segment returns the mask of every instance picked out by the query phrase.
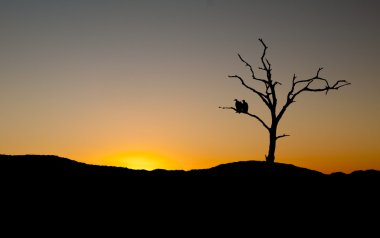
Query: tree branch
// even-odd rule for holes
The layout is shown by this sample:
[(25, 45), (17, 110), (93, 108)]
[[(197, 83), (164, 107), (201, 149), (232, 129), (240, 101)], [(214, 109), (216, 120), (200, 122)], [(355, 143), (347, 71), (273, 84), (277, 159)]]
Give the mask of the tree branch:
[[(266, 81), (266, 87), (267, 85), (266, 92), (267, 96), (272, 107), (270, 107), (271, 113), (274, 117), (275, 115), (276, 108), (277, 102), (277, 100), (275, 88), (276, 84), (281, 84), (278, 82), (274, 82), (273, 84), (271, 70), (272, 70), (271, 65), (269, 61), (265, 56), (266, 56), (266, 51), (268, 48), (264, 42), (260, 37), (259, 40), (262, 44), (264, 48), (263, 53), (261, 57), (261, 61), (263, 66), (262, 70), (266, 71), (267, 80)], [(270, 95), (272, 96), (272, 100), (270, 100)], [(270, 90), (270, 91), (268, 90), (269, 88)]]
[(263, 96), (266, 100), (266, 105), (270, 108), (272, 104), (272, 103), (270, 99), (270, 94), (271, 94), (268, 90), (270, 87), (270, 82), (267, 80), (259, 78), (256, 77), (252, 66), (246, 61), (242, 58), (240, 54), (238, 54), (240, 60), (248, 67), (249, 67), (252, 77), (252, 79), (256, 80), (263, 83), (265, 85), (266, 89), (265, 95), (263, 92), (262, 94), (262, 98)]
[(266, 85), (269, 83), (266, 80), (259, 78), (256, 77), (254, 73), (253, 67), (242, 58), (240, 54), (238, 54), (239, 59), (244, 63), (245, 63), (246, 66), (249, 67), (251, 74), (253, 79), (261, 82), (265, 84)]
[(265, 94), (260, 92), (253, 88), (247, 85), (245, 82), (240, 76), (236, 75), (230, 75), (227, 77), (231, 78), (235, 78), (239, 79), (243, 86), (244, 86), (252, 91), (257, 94), (268, 107), (270, 107), (269, 100)]
[[(346, 86), (351, 84), (345, 80), (340, 80), (336, 81), (331, 87), (327, 79), (320, 77), (320, 73), (323, 68), (319, 68), (315, 76), (311, 78), (303, 80), (300, 80), (296, 81), (297, 76), (294, 73), (292, 81), (292, 86), (287, 96), (287, 100), (277, 117), (277, 121), (281, 119), (284, 113), (289, 106), (291, 104), (295, 102), (295, 98), (300, 94), (304, 92), (326, 92), (326, 95), (327, 94), (329, 90), (337, 90), (342, 87)], [(311, 87), (312, 83), (317, 81), (321, 81), (324, 85), (316, 88)], [(298, 91), (295, 91), (295, 89), (298, 84), (304, 84), (303, 88), (302, 86)]]
[[(265, 58), (267, 48), (268, 48), (264, 42), (260, 37), (259, 40), (262, 44), (264, 47), (263, 53), (261, 57), (261, 61), (263, 66), (263, 68), (259, 68), (263, 70), (268, 70), (268, 68), (265, 62), (265, 60), (267, 61)], [(270, 68), (270, 65), (268, 61), (268, 63)]]
[(290, 136), (291, 135), (284, 134), (279, 136), (278, 137), (277, 135), (276, 140), (284, 137)]
[[(326, 94), (327, 94), (329, 90), (336, 90), (342, 87), (350, 84), (350, 83), (344, 80), (338, 80), (334, 85), (330, 86), (328, 80), (319, 76), (320, 71), (324, 68), (319, 68), (315, 76), (309, 79), (296, 81), (293, 80), (292, 92), (290, 96), (292, 100), (298, 95), (303, 92), (307, 91), (312, 92), (326, 92)], [(311, 88), (310, 86), (314, 81), (319, 80), (324, 83), (324, 87), (315, 88)], [(307, 84), (296, 92), (294, 92), (294, 89), (297, 84), (302, 84), (300, 83), (305, 83)]]
[[(257, 119), (269, 132), (270, 128), (270, 127), (258, 116), (254, 114), (252, 114), (248, 112), (244, 113), (245, 112), (241, 112), (242, 114), (246, 114), (252, 117)], [(239, 113), (236, 108), (232, 107), (220, 107), (218, 108), (225, 109), (229, 109), (233, 110), (237, 113)]]
[(260, 121), (263, 126), (269, 131), (270, 129), (271, 128), (267, 125), (266, 124), (263, 120), (256, 115), (254, 114), (249, 113), (249, 112), (244, 113), (246, 114), (257, 119), (259, 121)]
[[(338, 80), (331, 88), (331, 89), (335, 89), (336, 90), (344, 86), (346, 86), (352, 84), (348, 82), (345, 80)], [(340, 84), (341, 83), (343, 84)]]

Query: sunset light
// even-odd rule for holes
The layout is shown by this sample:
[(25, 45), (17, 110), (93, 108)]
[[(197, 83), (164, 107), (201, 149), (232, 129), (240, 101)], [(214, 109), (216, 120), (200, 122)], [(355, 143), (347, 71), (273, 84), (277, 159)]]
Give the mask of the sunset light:
[(175, 162), (161, 155), (154, 153), (149, 152), (133, 151), (135, 152), (122, 153), (111, 156), (105, 159), (104, 164), (121, 167), (126, 167), (132, 169), (154, 170), (155, 169), (174, 169), (178, 167), (178, 164), (175, 164)]
[[(13, 155), (57, 155), (87, 164), (113, 166), (150, 170), (158, 169), (185, 170), (208, 168), (221, 164), (250, 160), (267, 161), (292, 164), (326, 173), (371, 169), (380, 169), (380, 92), (380, 45), (380, 1), (246, 1), (240, 0), (140, 1), (86, 1), (82, 0), (46, 1), (0, 1), (0, 27), (1, 31), (0, 52), (0, 154)], [(239, 101), (248, 103), (244, 110), (234, 110)], [(247, 88), (241, 83), (240, 78), (246, 83)]]

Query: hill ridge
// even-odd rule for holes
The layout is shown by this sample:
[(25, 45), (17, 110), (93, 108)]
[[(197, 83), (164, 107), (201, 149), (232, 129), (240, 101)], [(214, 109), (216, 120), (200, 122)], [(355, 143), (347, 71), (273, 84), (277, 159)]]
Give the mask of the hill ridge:
[(97, 172), (104, 170), (103, 174), (112, 174), (112, 172), (119, 174), (124, 172), (134, 174), (142, 174), (146, 175), (150, 174), (154, 175), (161, 174), (209, 174), (231, 176), (257, 176), (282, 176), (280, 177), (289, 176), (327, 176), (338, 177), (350, 175), (359, 176), (366, 174), (376, 175), (380, 173), (380, 171), (375, 169), (363, 170), (357, 170), (350, 173), (336, 172), (326, 174), (319, 171), (297, 166), (292, 164), (280, 163), (269, 164), (264, 161), (248, 160), (250, 161), (238, 161), (221, 164), (209, 168), (186, 170), (177, 170), (155, 169), (150, 171), (142, 169), (133, 169), (125, 167), (90, 164), (55, 155), (38, 155), (34, 154), (16, 155), (12, 155), (0, 154), (0, 170), (4, 173), (8, 173), (13, 169), (20, 169), (20, 172), (28, 172), (24, 169), (38, 169), (48, 173), (48, 170), (60, 169), (60, 172), (73, 172), (75, 169), (84, 171), (89, 170), (97, 170)]

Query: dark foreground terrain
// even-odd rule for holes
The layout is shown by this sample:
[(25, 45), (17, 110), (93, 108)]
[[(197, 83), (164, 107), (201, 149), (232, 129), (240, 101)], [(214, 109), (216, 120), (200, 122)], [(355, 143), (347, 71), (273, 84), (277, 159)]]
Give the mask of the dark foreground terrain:
[(212, 180), (219, 180), (225, 182), (225, 180), (235, 180), (253, 182), (278, 181), (289, 180), (295, 181), (310, 180), (328, 181), (337, 180), (373, 180), (380, 179), (380, 171), (375, 170), (357, 171), (347, 174), (340, 172), (329, 174), (324, 174), (317, 171), (299, 167), (289, 164), (278, 163), (270, 164), (263, 161), (242, 161), (223, 164), (207, 169), (202, 169), (186, 171), (180, 170), (169, 170), (157, 169), (152, 171), (142, 170), (137, 170), (120, 167), (91, 165), (52, 155), (0, 155), (0, 175), (3, 179), (18, 180), (33, 180), (37, 179), (45, 182), (52, 181), (66, 181), (94, 179), (107, 180), (139, 183), (138, 179), (155, 181), (163, 179), (169, 183), (181, 180), (207, 181)]
[(267, 192), (289, 190), (308, 192), (328, 191), (334, 193), (340, 191), (372, 190), (378, 191), (380, 179), (380, 171), (375, 170), (357, 171), (347, 174), (339, 172), (330, 174), (324, 174), (320, 172), (287, 164), (278, 163), (268, 164), (263, 161), (249, 161), (229, 163), (206, 169), (186, 171), (180, 170), (165, 170), (159, 169), (151, 171), (139, 170), (117, 167), (91, 165), (74, 161), (69, 159), (48, 155), (0, 155), (0, 177), (4, 185), (12, 187), (45, 187), (51, 190), (69, 188), (81, 188), (80, 192), (84, 188), (107, 189), (116, 188), (121, 191), (128, 190), (154, 191), (156, 190), (174, 193), (182, 191), (201, 191), (206, 193), (239, 191), (249, 193), (255, 193), (255, 190)]
[[(255, 234), (258, 227), (275, 225), (275, 229), (265, 230), (266, 235), (286, 231), (278, 228), (278, 224), (287, 224), (288, 234), (293, 234), (307, 228), (309, 234), (327, 235), (332, 231), (349, 233), (351, 229), (360, 230), (361, 237), (378, 228), (380, 172), (375, 170), (357, 171), (350, 174), (336, 173), (328, 175), (315, 171), (286, 164), (276, 163), (272, 165), (258, 161), (239, 162), (220, 165), (209, 169), (186, 171), (176, 171), (158, 170), (150, 171), (113, 167), (90, 165), (55, 156), (42, 156), (32, 155), (16, 156), (0, 155), (0, 170), (1, 192), (0, 201), (3, 220), (13, 224), (32, 225), (39, 228), (39, 232), (47, 227), (55, 226), (57, 232), (74, 229), (72, 223), (77, 222), (83, 229), (83, 224), (90, 222), (90, 230), (101, 227), (105, 224), (118, 224), (120, 232), (143, 225), (146, 233), (150, 230), (150, 226), (159, 224), (160, 230), (152, 230), (156, 233), (166, 234), (171, 231), (181, 237), (192, 232), (195, 236), (199, 230), (207, 229), (212, 237), (230, 228), (236, 233), (244, 231), (244, 236)], [(12, 232), (24, 232), (23, 229), (12, 229)], [(241, 226), (238, 231), (233, 228), (232, 224)], [(5, 222), (2, 227), (7, 227)]]

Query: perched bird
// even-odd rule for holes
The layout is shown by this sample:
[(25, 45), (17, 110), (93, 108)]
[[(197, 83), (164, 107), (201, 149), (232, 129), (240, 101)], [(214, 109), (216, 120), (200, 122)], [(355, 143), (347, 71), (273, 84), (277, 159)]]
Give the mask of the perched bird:
[(243, 99), (242, 106), (242, 110), (241, 110), (243, 113), (247, 113), (248, 111), (248, 103), (244, 100)]
[(234, 99), (235, 103), (236, 111), (237, 113), (241, 113), (243, 108), (243, 106), (242, 102), (238, 101), (240, 100)]

